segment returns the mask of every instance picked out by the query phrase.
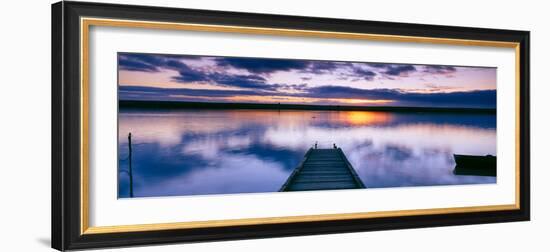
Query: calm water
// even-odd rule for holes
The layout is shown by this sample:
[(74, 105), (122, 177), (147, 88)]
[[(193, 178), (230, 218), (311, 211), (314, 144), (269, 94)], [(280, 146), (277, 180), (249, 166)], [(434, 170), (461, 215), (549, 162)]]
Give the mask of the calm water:
[(266, 192), (278, 191), (308, 149), (317, 141), (320, 147), (330, 148), (333, 143), (341, 147), (365, 184), (369, 188), (487, 183), (496, 183), (496, 177), (468, 176), (453, 175), (454, 164), (452, 153), (479, 155), (496, 154), (496, 115), (365, 112), (244, 110), (173, 110), (143, 111), (121, 110), (119, 116), (119, 197), (129, 197), (129, 176), (124, 172), (128, 167), (128, 132), (132, 132), (133, 150), (134, 197), (156, 196)]

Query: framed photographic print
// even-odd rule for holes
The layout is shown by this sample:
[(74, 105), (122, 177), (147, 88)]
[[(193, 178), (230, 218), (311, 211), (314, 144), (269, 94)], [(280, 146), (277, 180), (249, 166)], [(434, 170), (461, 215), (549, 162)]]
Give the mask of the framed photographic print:
[(529, 32), (505, 30), (243, 13), (94, 3), (62, 2), (52, 5), (52, 248), (63, 250), (177, 242), (187, 242), (381, 230), (529, 220)]

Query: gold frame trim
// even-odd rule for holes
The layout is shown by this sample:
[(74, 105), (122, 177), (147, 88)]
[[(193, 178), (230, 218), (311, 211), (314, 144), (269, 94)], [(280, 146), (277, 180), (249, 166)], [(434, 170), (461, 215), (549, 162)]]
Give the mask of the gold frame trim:
[[(509, 42), (426, 37), (337, 32), (252, 27), (244, 26), (208, 25), (203, 24), (159, 22), (115, 19), (88, 18), (80, 18), (81, 58), (81, 170), (81, 187), (80, 191), (81, 221), (80, 235), (128, 232), (151, 231), (182, 229), (252, 225), (339, 220), (344, 220), (374, 218), (402, 216), (428, 215), (509, 210), (515, 210), (520, 209), (520, 141), (520, 124), (519, 120), (520, 112), (519, 106), (520, 102), (519, 92), (520, 86), (520, 44), (516, 42)], [(314, 215), (218, 220), (129, 225), (89, 227), (89, 220), (89, 30), (90, 26), (124, 27), (154, 29), (233, 33), (263, 35), (290, 36), (364, 40), (394, 42), (423, 43), (469, 46), (478, 46), (514, 48), (516, 60), (515, 64), (516, 88), (515, 104), (516, 108), (516, 133), (515, 140), (516, 155), (515, 174), (516, 178), (515, 191), (515, 204), (464, 207), (405, 210)]]

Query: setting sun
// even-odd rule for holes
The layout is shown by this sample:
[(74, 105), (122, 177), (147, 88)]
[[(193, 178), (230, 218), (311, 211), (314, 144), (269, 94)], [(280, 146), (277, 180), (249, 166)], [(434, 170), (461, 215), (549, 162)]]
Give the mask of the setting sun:
[(385, 112), (380, 112), (358, 111), (350, 111), (348, 112), (343, 112), (343, 117), (345, 121), (353, 125), (367, 125), (380, 124), (389, 122), (392, 118), (390, 114)]

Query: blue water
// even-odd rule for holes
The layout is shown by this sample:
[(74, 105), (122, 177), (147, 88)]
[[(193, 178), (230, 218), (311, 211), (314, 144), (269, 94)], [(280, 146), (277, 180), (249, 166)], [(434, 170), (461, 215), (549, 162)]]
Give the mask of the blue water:
[(455, 165), (452, 153), (478, 155), (496, 154), (496, 116), (479, 114), (401, 113), (379, 112), (298, 111), (248, 110), (153, 110), (139, 111), (122, 109), (119, 114), (119, 172), (118, 197), (129, 197), (128, 159), (128, 132), (132, 133), (132, 160), (134, 187), (134, 197), (272, 192), (278, 191), (308, 149), (317, 142), (320, 148), (330, 148), (334, 143), (343, 150), (367, 188), (495, 183), (496, 177), (472, 176), (460, 176), (452, 174)]

